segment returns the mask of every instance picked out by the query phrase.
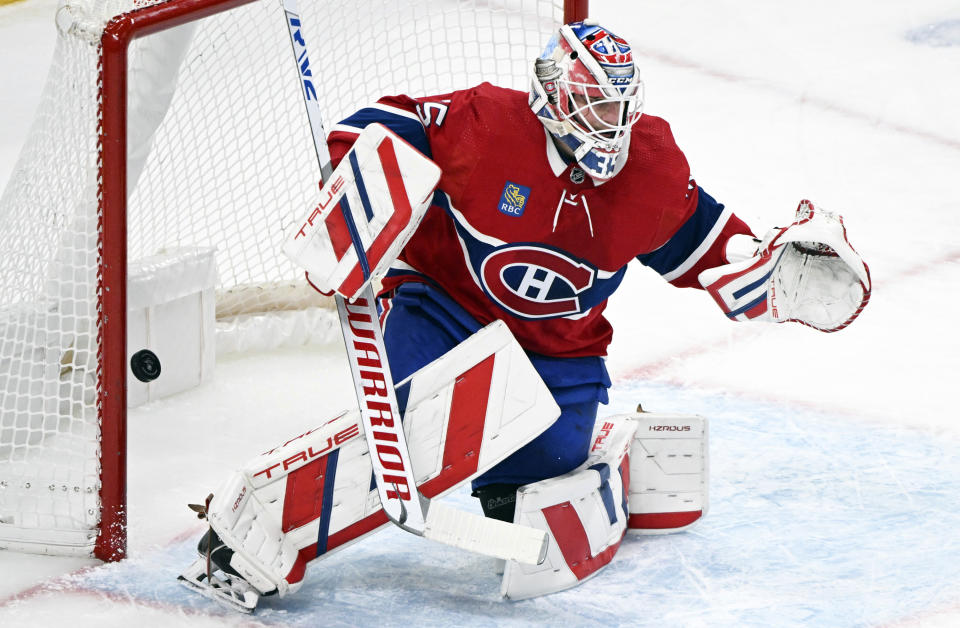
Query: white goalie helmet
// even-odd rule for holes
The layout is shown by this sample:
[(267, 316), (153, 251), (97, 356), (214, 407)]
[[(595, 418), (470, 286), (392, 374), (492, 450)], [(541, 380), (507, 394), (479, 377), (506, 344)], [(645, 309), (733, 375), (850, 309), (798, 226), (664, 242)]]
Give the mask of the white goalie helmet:
[(530, 101), (531, 108), (552, 136), (570, 152), (581, 167), (596, 180), (603, 181), (611, 178), (621, 169), (626, 160), (631, 126), (642, 116), (643, 84), (638, 75), (630, 45), (624, 40), (591, 20), (563, 25), (535, 62)]

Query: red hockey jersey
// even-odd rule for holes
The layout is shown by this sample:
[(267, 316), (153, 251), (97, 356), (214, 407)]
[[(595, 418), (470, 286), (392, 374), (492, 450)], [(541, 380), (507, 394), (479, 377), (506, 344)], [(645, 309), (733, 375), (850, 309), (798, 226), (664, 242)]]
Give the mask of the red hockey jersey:
[(628, 262), (637, 257), (677, 286), (697, 286), (696, 276), (702, 269), (726, 263), (723, 253), (726, 240), (734, 233), (751, 233), (745, 225), (691, 181), (688, 165), (665, 120), (644, 114), (632, 129), (627, 162), (614, 178), (598, 186), (575, 165), (566, 163), (527, 103), (527, 94), (486, 84), (470, 89), (427, 98), (388, 97), (340, 122), (330, 135), (330, 149), (335, 162), (340, 160), (363, 127), (375, 121), (386, 125), (433, 159), (444, 171), (430, 209), (383, 284), (386, 291), (404, 281), (429, 279), (437, 284), (484, 325), (498, 318), (506, 322), (524, 349), (553, 357), (604, 356), (613, 331), (603, 314), (608, 296), (621, 284)]

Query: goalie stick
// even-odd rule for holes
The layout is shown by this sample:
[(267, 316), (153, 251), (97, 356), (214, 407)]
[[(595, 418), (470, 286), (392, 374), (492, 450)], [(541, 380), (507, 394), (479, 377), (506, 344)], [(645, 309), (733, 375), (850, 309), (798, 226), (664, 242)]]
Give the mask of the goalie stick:
[[(350, 304), (339, 294), (335, 295), (349, 361), (363, 421), (363, 430), (371, 455), (378, 494), (384, 511), (392, 522), (407, 531), (432, 540), (478, 553), (530, 564), (541, 564), (546, 556), (548, 535), (528, 527), (502, 522), (445, 506), (427, 499), (417, 490), (380, 327), (368, 266), (365, 262), (363, 247), (353, 227), (350, 231), (366, 285)], [(282, 0), (295, 62), (301, 79), (302, 92), (323, 181), (327, 182), (333, 172), (330, 159), (296, 0)], [(352, 225), (351, 214), (343, 208), (345, 223)]]

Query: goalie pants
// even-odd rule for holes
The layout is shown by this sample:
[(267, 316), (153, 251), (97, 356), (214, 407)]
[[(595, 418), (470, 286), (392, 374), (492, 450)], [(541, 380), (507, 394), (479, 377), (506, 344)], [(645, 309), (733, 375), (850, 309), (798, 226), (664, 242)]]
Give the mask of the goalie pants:
[[(475, 480), (473, 489), (497, 483), (524, 485), (569, 472), (586, 460), (599, 403), (606, 403), (610, 380), (601, 357), (557, 358), (528, 353), (532, 363), (547, 385), (561, 409), (561, 415), (554, 424), (538, 437)], [(436, 285), (418, 279), (403, 283), (379, 300), (386, 350), (395, 382), (400, 382), (417, 370), (445, 353), (483, 326)], [(396, 387), (401, 413), (405, 408), (409, 386), (405, 384)]]

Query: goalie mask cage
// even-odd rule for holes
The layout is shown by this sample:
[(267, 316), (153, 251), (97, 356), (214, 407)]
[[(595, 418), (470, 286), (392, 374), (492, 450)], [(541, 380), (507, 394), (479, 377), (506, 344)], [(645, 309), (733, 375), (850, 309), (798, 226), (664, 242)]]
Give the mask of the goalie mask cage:
[[(181, 247), (207, 247), (215, 251), (218, 330), (245, 315), (316, 307), (299, 271), (279, 253), (284, 230), (303, 214), (320, 177), (280, 0), (62, 0), (56, 13), (58, 41), (37, 116), (0, 204), (0, 548), (55, 554), (93, 555), (108, 561), (123, 558), (126, 552), (127, 264)], [(328, 131), (333, 123), (381, 95), (441, 93), (485, 81), (526, 90), (532, 61), (561, 22), (585, 18), (587, 0), (301, 0), (300, 7), (312, 74)]]

